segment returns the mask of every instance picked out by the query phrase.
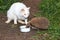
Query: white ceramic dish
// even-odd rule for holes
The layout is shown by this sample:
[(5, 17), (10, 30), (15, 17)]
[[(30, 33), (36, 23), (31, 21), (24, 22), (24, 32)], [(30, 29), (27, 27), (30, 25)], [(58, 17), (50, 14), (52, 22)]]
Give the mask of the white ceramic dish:
[(30, 32), (30, 27), (28, 28), (27, 29), (25, 24), (24, 26), (20, 26), (20, 31), (23, 32)]
[(24, 26), (20, 26), (20, 29), (26, 28), (26, 25), (22, 25)]

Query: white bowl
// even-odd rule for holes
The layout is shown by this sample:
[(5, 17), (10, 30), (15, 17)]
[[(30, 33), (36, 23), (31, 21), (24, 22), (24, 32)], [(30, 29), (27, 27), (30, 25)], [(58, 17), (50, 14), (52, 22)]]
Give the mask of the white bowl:
[(20, 26), (20, 31), (23, 32), (30, 32), (30, 27), (28, 28), (27, 29), (25, 24), (24, 26)]
[(26, 25), (22, 25), (24, 26), (20, 26), (20, 29), (26, 28)]

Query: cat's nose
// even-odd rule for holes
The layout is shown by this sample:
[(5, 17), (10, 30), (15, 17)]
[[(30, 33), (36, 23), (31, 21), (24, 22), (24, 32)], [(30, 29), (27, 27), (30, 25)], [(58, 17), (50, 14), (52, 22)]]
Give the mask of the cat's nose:
[(24, 15), (26, 15), (25, 13)]

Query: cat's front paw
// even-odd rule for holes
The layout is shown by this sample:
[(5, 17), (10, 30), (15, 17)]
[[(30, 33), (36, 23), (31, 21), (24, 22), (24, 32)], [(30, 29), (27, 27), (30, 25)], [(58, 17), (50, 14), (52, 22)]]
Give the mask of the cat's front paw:
[(28, 22), (25, 22), (25, 24), (28, 24)]
[(14, 24), (17, 24), (16, 20), (15, 22), (14, 20)]
[(16, 24), (18, 23), (13, 23)]
[(18, 20), (19, 23), (24, 24), (26, 23), (20, 20)]
[(25, 22), (20, 22), (21, 24), (25, 24)]

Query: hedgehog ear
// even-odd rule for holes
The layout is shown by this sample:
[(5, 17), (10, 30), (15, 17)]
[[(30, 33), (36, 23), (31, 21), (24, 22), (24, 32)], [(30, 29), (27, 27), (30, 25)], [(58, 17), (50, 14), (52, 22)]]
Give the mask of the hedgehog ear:
[(30, 9), (30, 7), (26, 8), (29, 9)]
[(23, 9), (21, 9), (21, 11), (26, 11)]

